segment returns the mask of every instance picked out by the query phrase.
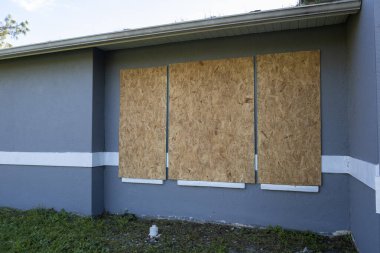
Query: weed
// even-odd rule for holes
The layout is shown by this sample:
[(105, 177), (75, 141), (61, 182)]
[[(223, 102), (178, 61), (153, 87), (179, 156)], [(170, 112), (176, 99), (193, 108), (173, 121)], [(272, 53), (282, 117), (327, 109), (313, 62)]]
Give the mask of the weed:
[[(27, 211), (22, 211), (6, 208), (0, 208), (0, 252), (99, 252), (103, 253), (110, 252), (214, 252), (218, 253), (233, 252), (294, 252), (301, 251), (306, 247), (313, 252), (356, 252), (350, 236), (335, 237), (331, 238), (310, 232), (289, 231), (277, 226), (264, 229), (243, 228), (214, 224), (203, 224), (181, 221), (141, 219), (127, 212), (122, 215), (113, 215), (106, 213), (97, 217), (83, 217), (69, 213), (64, 210), (57, 212), (51, 209), (35, 209)], [(159, 227), (160, 238), (154, 242), (147, 240), (149, 228), (153, 223)]]

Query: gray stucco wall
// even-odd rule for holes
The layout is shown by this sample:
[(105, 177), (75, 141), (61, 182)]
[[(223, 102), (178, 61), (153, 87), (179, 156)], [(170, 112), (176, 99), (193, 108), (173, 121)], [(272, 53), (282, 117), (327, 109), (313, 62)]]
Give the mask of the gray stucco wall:
[[(363, 0), (361, 13), (350, 18), (347, 25), (348, 81), (349, 95), (348, 95), (349, 135), (349, 147), (351, 156), (372, 163), (377, 164), (379, 160), (379, 141), (378, 136), (380, 115), (378, 97), (380, 93), (378, 76), (380, 72), (377, 63), (379, 60), (380, 44), (375, 42), (380, 37), (379, 19), (374, 16), (380, 14), (379, 1), (369, 0)], [(350, 218), (351, 230), (357, 246), (360, 252), (380, 252), (380, 215), (376, 214), (375, 205), (375, 191), (354, 178), (350, 178)]]
[(104, 53), (98, 49), (94, 49), (93, 54), (93, 75), (92, 108), (92, 152), (103, 152), (105, 148), (105, 144), (104, 117), (104, 102), (105, 72)]
[(92, 49), (47, 55), (36, 56), (4, 61), (0, 61), (0, 138), (0, 151), (33, 152), (91, 152), (92, 137), (91, 133), (92, 95)]
[(98, 215), (103, 213), (104, 211), (104, 200), (105, 202), (104, 195), (104, 166), (98, 166), (100, 167), (95, 167), (91, 169), (91, 211), (90, 215)]
[(376, 253), (380, 252), (380, 235), (379, 231), (380, 225), (380, 215), (376, 214), (375, 197), (375, 191), (361, 182), (354, 178), (350, 176), (350, 192), (350, 227), (354, 237), (355, 243), (360, 252), (365, 253)]
[[(105, 79), (105, 69), (104, 54), (101, 50), (95, 49), (93, 51), (93, 79), (92, 102), (92, 152), (101, 152), (105, 151), (105, 134), (104, 111), (104, 103), (105, 95), (104, 97)], [(104, 210), (104, 167), (100, 166), (93, 169), (92, 178), (92, 214), (95, 215), (101, 214)]]
[[(14, 60), (0, 61), (0, 151), (31, 152), (95, 152), (104, 151), (104, 61), (103, 52), (89, 49), (77, 51), (22, 58)], [(6, 206), (24, 209), (39, 207), (54, 208), (58, 210), (62, 208), (66, 210), (89, 215), (103, 213), (103, 167), (91, 168), (21, 166), (0, 165), (0, 206)]]
[(40, 207), (47, 208), (53, 208), (57, 210), (65, 209), (65, 210), (77, 213), (90, 215), (93, 214), (92, 199), (92, 174), (94, 169), (90, 168), (62, 167), (58, 167), (20, 166), (0, 165), (0, 207), (9, 207), (23, 209), (28, 209)]
[(349, 137), (350, 155), (359, 159), (377, 164), (378, 160), (377, 97), (377, 92), (375, 46), (374, 19), (373, 0), (364, 0), (362, 4), (362, 9), (359, 15), (352, 16), (348, 22), (347, 31), (348, 78), (349, 98), (348, 102), (349, 128)]
[[(374, 11), (375, 31), (375, 37), (376, 63), (377, 83), (377, 108), (378, 118), (377, 116), (378, 122), (378, 136), (380, 132), (380, 80), (380, 1), (374, 1)], [(380, 153), (380, 138), (378, 141), (379, 145), (378, 146), (378, 150)]]
[(323, 176), (324, 185), (319, 193), (308, 193), (265, 191), (261, 190), (259, 185), (247, 185), (246, 189), (230, 189), (199, 187), (190, 187), (178, 186), (175, 181), (165, 181), (164, 185), (153, 185), (131, 184), (122, 183), (117, 174), (118, 167), (105, 167), (105, 210), (114, 213), (123, 213), (127, 211), (140, 215), (155, 216), (223, 222), (265, 226), (272, 225), (280, 225), (289, 229), (310, 230), (320, 232), (332, 232), (349, 228), (349, 204), (347, 192), (349, 175), (339, 175), (327, 174)]

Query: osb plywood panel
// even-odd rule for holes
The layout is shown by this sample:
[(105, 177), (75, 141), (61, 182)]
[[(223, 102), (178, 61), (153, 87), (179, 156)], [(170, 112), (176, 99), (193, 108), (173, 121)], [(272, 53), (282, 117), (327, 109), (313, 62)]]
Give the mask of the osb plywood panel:
[(320, 51), (308, 51), (306, 52), (298, 52), (257, 56), (258, 128), (258, 166), (260, 183), (294, 185), (321, 185), (321, 138), (320, 103)]
[(169, 178), (174, 179), (222, 182), (239, 182), (254, 183), (254, 102), (253, 69), (253, 58), (239, 58), (233, 59), (195, 62), (175, 64), (170, 66), (170, 100), (169, 149)]
[(132, 69), (121, 70), (120, 97), (120, 115), (119, 138), (119, 176), (127, 178), (165, 179), (166, 175), (166, 108), (167, 76), (166, 67), (156, 67), (154, 68)]

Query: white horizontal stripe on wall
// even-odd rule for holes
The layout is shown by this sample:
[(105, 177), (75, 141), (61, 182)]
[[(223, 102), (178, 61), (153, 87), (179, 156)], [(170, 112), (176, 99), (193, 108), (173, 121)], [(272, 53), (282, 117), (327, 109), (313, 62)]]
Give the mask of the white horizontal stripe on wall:
[(71, 167), (94, 167), (107, 165), (112, 166), (118, 166), (118, 152), (100, 152), (96, 153), (76, 152), (65, 152), (61, 153), (47, 152), (8, 152), (0, 151), (0, 164), (7, 165), (14, 165), (37, 166), (48, 166)]
[(380, 214), (380, 178), (378, 175), (375, 179), (376, 191), (376, 213)]
[(13, 165), (29, 165), (44, 166), (83, 167), (93, 167), (93, 153), (87, 153), (71, 152), (65, 153), (31, 152), (0, 152), (0, 164)]
[(341, 174), (344, 173), (349, 174), (360, 181), (375, 190), (375, 177), (379, 175), (379, 165), (375, 164), (348, 156), (322, 156), (322, 173), (337, 173)]
[[(42, 166), (76, 167), (86, 167), (109, 166), (118, 166), (118, 152), (99, 152), (95, 153), (77, 152), (58, 153), (50, 152), (10, 152), (0, 151), (0, 164), (9, 165)], [(371, 163), (347, 156), (322, 156), (322, 173), (346, 173), (351, 175), (375, 190), (375, 177), (379, 175), (379, 165)], [(257, 163), (258, 170), (260, 170), (259, 161)]]
[(323, 157), (322, 155), (322, 173), (339, 173), (337, 174), (345, 173), (349, 173), (349, 157), (347, 156), (328, 156), (324, 155)]
[(349, 174), (373, 189), (375, 189), (375, 178), (380, 175), (379, 174), (379, 166), (378, 164), (374, 164), (364, 161), (355, 158), (349, 157)]
[[(0, 165), (41, 166), (76, 167), (118, 166), (118, 152), (98, 152), (94, 153), (78, 152), (65, 152), (61, 153), (49, 152), (12, 152), (0, 151)], [(379, 165), (364, 161), (348, 156), (322, 156), (322, 173), (328, 173), (349, 174), (355, 178), (362, 182), (376, 191), (376, 212), (380, 214), (380, 176)], [(186, 186), (196, 186), (217, 187), (245, 189), (245, 183), (237, 184), (233, 183), (213, 182), (189, 181), (179, 180), (176, 184)], [(260, 188), (268, 190), (300, 191), (307, 192), (316, 192), (319, 188), (316, 186), (306, 187), (308, 186), (268, 185), (263, 184)], [(135, 183), (163, 184), (162, 180), (129, 179), (123, 178), (122, 182)], [(255, 170), (260, 170), (257, 158), (255, 155)], [(166, 160), (168, 164), (169, 157)]]
[[(93, 153), (87, 152), (60, 152), (62, 153), (54, 152), (10, 152), (0, 151), (0, 164), (19, 165), (29, 165), (52, 166), (61, 166), (84, 167), (91, 167), (108, 165), (109, 166), (118, 166), (118, 160), (119, 152), (97, 152)], [(364, 167), (368, 169), (373, 167), (374, 165), (367, 162), (345, 156), (322, 156), (322, 173), (349, 173), (349, 165), (357, 166), (360, 168)], [(257, 159), (257, 155), (255, 155), (256, 164), (259, 166)], [(167, 154), (167, 162), (170, 160)]]
[(94, 153), (95, 157), (97, 157), (97, 159), (95, 160), (99, 161), (98, 166), (118, 166), (119, 162), (119, 153), (117, 152), (101, 152), (97, 153)]

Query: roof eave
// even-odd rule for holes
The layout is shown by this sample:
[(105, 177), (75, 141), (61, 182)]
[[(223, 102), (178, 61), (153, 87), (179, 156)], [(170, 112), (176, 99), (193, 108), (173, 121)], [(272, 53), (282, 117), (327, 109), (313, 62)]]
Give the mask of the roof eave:
[(56, 41), (42, 43), (23, 46), (0, 50), (0, 60), (42, 54), (86, 48), (98, 47), (110, 45), (133, 43), (146, 41), (169, 37), (179, 37), (191, 34), (199, 34), (217, 31), (221, 31), (245, 27), (282, 23), (291, 21), (334, 16), (348, 15), (358, 13), (361, 6), (361, 0), (347, 0), (322, 4), (311, 5), (282, 9), (249, 13), (222, 17), (210, 19), (185, 22), (123, 31), (81, 37)]

